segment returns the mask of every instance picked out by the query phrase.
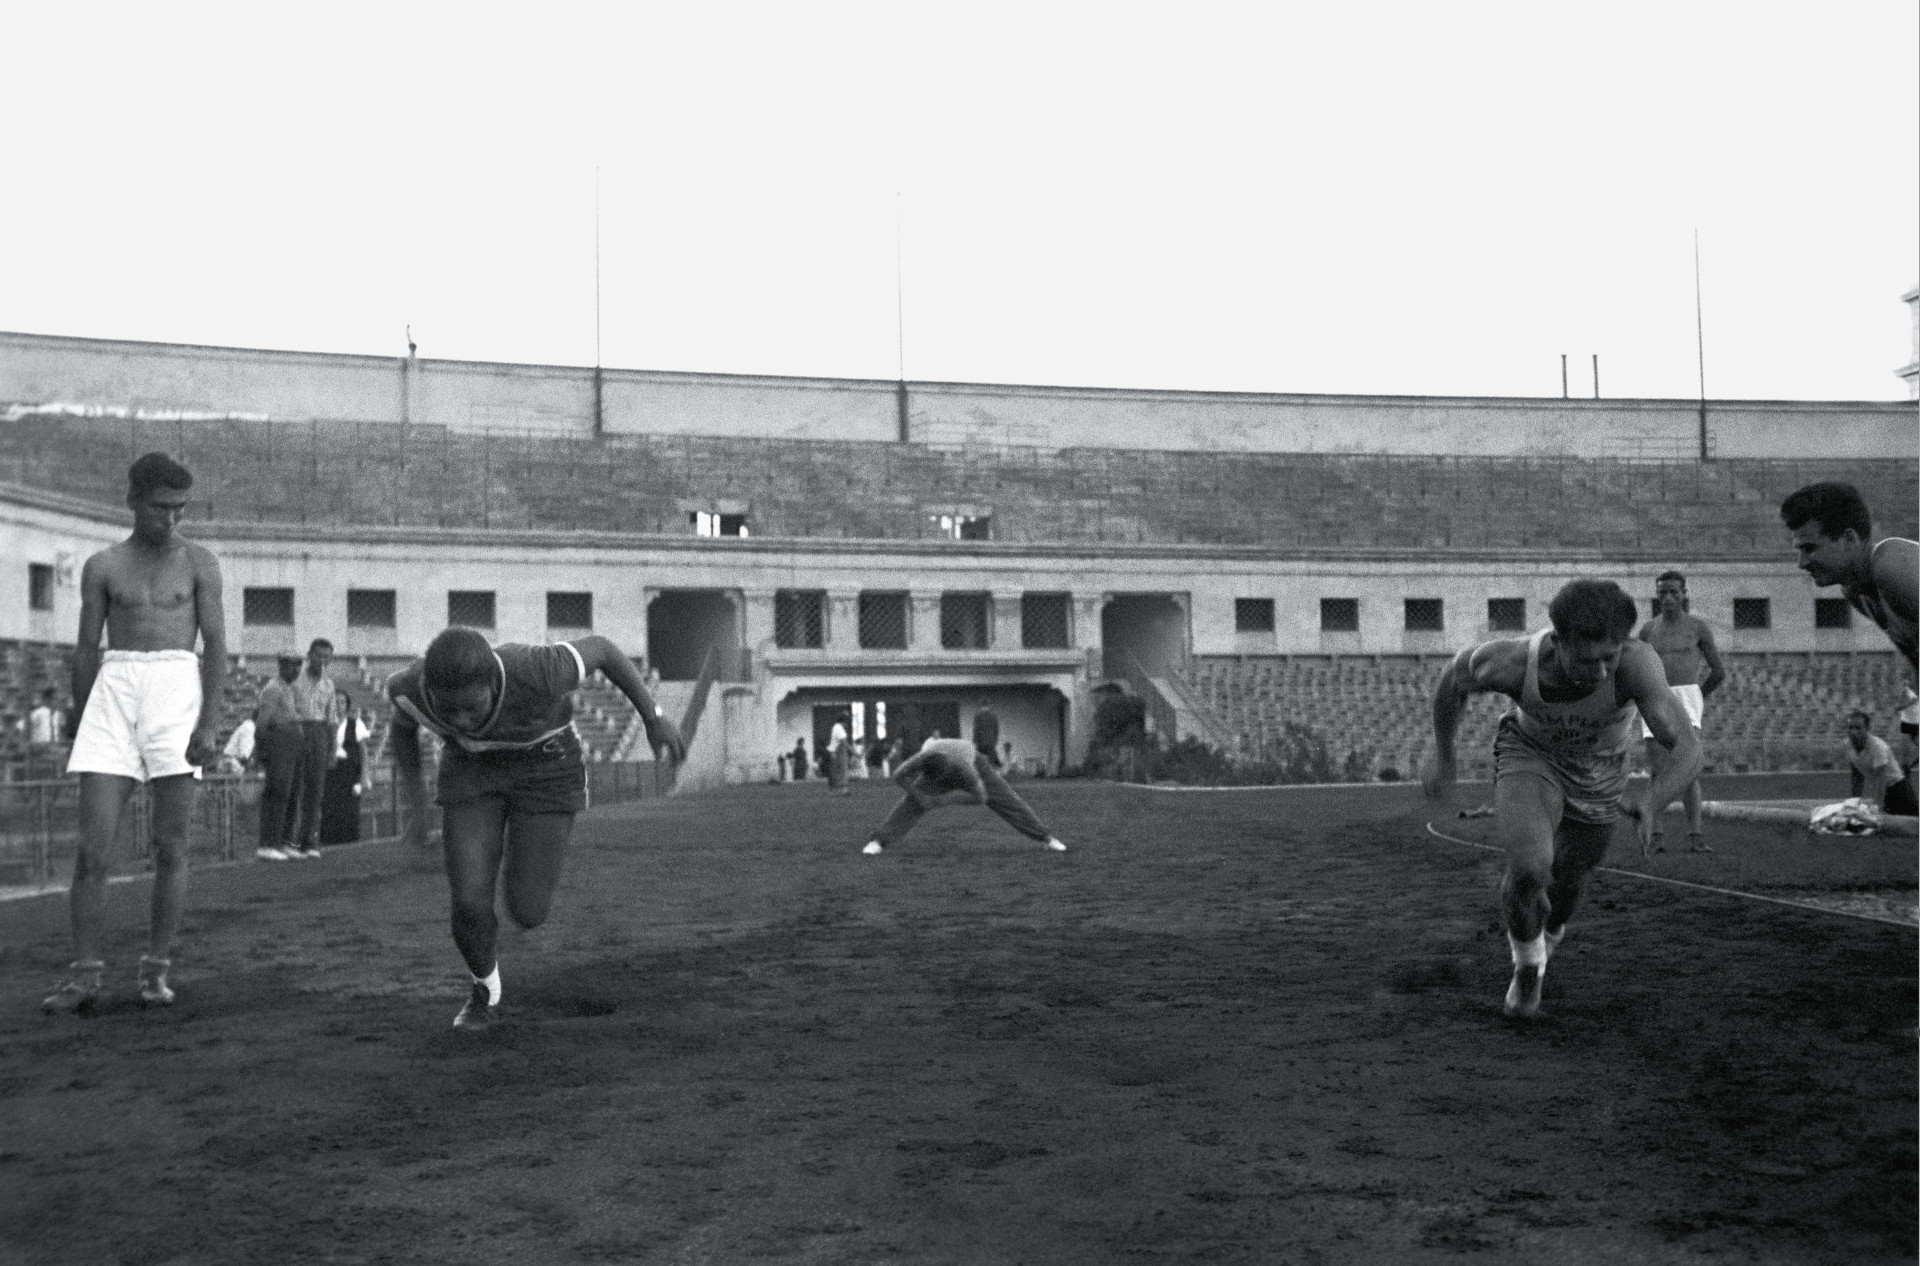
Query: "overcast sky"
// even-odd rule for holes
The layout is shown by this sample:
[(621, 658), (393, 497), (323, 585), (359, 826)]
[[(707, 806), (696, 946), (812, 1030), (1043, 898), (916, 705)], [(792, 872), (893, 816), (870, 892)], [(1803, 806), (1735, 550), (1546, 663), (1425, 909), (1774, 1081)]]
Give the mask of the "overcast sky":
[(905, 376), (916, 379), (1259, 391), (1559, 396), (1564, 352), (1574, 395), (1590, 395), (1595, 352), (1604, 396), (1691, 397), (1697, 393), (1693, 232), (1700, 231), (1707, 393), (1720, 398), (1900, 399), (1912, 336), (1902, 294), (1920, 281), (1920, 37), (1912, 0), (1805, 3), (1314, 3), (1291, 4), (609, 5), (3, 6), (7, 101), (0, 114), (7, 193), (0, 201), (0, 330), (400, 356), (409, 323), (423, 357), (582, 364), (595, 362), (595, 171), (599, 168), (601, 361), (613, 367), (888, 378), (900, 373), (895, 258), (904, 297)]

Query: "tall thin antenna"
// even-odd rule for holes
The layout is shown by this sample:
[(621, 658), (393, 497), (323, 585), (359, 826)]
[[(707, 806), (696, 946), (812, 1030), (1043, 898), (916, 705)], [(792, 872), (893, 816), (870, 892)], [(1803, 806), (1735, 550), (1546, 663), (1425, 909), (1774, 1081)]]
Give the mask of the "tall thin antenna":
[(602, 362), (601, 329), (601, 234), (600, 211), (600, 168), (596, 165), (595, 172), (594, 199), (595, 265), (595, 364), (598, 368)]
[(1704, 462), (1710, 459), (1709, 433), (1707, 423), (1707, 399), (1704, 375), (1704, 348), (1703, 315), (1699, 238), (1697, 227), (1694, 231), (1694, 254), (1696, 293), (1696, 323), (1699, 387), (1699, 408), (1698, 427), (1699, 459)]
[(1600, 392), (1598, 368), (1598, 354), (1593, 352), (1592, 357), (1593, 391), (1595, 400), (1600, 399)]
[(1561, 360), (1563, 399), (1569, 398), (1568, 367), (1568, 361), (1567, 354), (1562, 353), (1560, 358)]

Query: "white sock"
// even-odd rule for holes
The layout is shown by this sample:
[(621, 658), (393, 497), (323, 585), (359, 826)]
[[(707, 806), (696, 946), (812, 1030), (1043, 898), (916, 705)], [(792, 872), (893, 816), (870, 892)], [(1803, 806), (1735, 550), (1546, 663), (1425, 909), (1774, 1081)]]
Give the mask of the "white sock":
[(1520, 941), (1509, 931), (1507, 935), (1511, 949), (1513, 961), (1516, 967), (1530, 965), (1536, 966), (1544, 970), (1548, 957), (1548, 948), (1544, 932), (1529, 941)]
[(1550, 955), (1564, 937), (1566, 930), (1564, 923), (1557, 932), (1548, 930), (1543, 933), (1547, 951)]
[(488, 976), (483, 977), (473, 976), (475, 983), (481, 983), (486, 985), (489, 991), (490, 1005), (498, 1006), (502, 995), (502, 988), (499, 970), (496, 964)]

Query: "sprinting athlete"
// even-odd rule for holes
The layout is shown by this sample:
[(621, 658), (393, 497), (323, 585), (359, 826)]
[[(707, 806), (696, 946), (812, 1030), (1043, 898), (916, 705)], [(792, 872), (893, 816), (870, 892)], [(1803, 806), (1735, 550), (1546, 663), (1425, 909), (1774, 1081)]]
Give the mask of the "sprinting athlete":
[[(102, 989), (101, 943), (107, 870), (122, 813), (136, 783), (147, 783), (151, 792), (154, 872), (149, 947), (139, 964), (139, 997), (149, 1005), (168, 1005), (176, 999), (167, 977), (187, 883), (186, 838), (200, 766), (218, 758), (217, 709), (226, 670), (221, 573), (212, 552), (176, 533), (193, 482), (190, 472), (164, 453), (148, 453), (130, 466), (127, 502), (135, 517), (134, 532), (125, 540), (91, 556), (81, 570), (82, 601), (73, 670), (73, 698), (83, 710), (66, 769), (79, 777), (80, 821), (70, 900), (74, 957), (67, 977), (42, 1002), (47, 1013), (74, 1013), (89, 1007)], [(103, 626), (110, 649), (99, 651)]]
[[(1671, 569), (1656, 578), (1657, 615), (1642, 626), (1637, 637), (1652, 646), (1660, 659), (1669, 685), (1697, 733), (1703, 730), (1704, 702), (1724, 681), (1726, 676), (1712, 631), (1705, 621), (1690, 614), (1685, 576)], [(1683, 795), (1691, 851), (1710, 852), (1703, 835), (1701, 788), (1697, 778), (1688, 784)], [(1643, 719), (1639, 735), (1645, 742), (1648, 769), (1655, 774), (1668, 756), (1668, 749), (1654, 740)], [(1658, 819), (1665, 806), (1655, 805), (1651, 851), (1662, 851)]]
[(903, 789), (904, 797), (861, 851), (873, 856), (902, 839), (928, 810), (945, 805), (983, 804), (1025, 836), (1053, 851), (1066, 852), (1066, 845), (1056, 838), (971, 741), (936, 737), (927, 739), (919, 752), (896, 768), (892, 779)]
[[(1603, 858), (1614, 822), (1623, 812), (1634, 819), (1643, 849), (1649, 847), (1653, 814), (1698, 775), (1701, 746), (1650, 645), (1631, 637), (1638, 613), (1632, 600), (1613, 582), (1579, 579), (1564, 585), (1549, 605), (1551, 627), (1528, 638), (1492, 640), (1462, 649), (1443, 673), (1433, 698), (1435, 753), (1422, 778), (1429, 799), (1443, 798), (1456, 778), (1454, 739), (1470, 694), (1504, 693), (1518, 705), (1500, 721), (1495, 741), (1495, 816), (1509, 860), (1501, 902), (1515, 970), (1503, 1006), (1509, 1016), (1527, 1017), (1537, 1014), (1548, 957), (1564, 935), (1588, 876)], [(1623, 798), (1636, 709), (1669, 754), (1643, 804)]]
[(653, 747), (677, 763), (685, 752), (675, 723), (661, 715), (632, 661), (607, 639), (596, 634), (547, 646), (503, 644), (495, 649), (478, 631), (454, 626), (435, 636), (424, 657), (388, 680), (387, 692), (395, 707), (392, 737), (399, 786), (408, 816), (404, 841), (417, 849), (427, 842), (419, 730), (427, 727), (445, 740), (440, 759), (436, 801), (443, 809), (443, 855), (450, 888), (453, 938), (473, 977), (469, 998), (454, 1020), (456, 1029), (484, 1029), (494, 1020), (502, 992), (497, 960), (496, 885), (503, 888), (507, 913), (524, 929), (545, 922), (575, 816), (587, 807), (585, 764), (573, 723), (573, 693), (598, 669), (636, 706)]
[(1820, 587), (1840, 585), (1849, 604), (1880, 627), (1912, 666), (1920, 666), (1920, 625), (1916, 619), (1920, 600), (1920, 542), (1892, 536), (1873, 543), (1870, 511), (1854, 486), (1834, 481), (1805, 485), (1784, 500), (1779, 511), (1800, 559), (1798, 566)]

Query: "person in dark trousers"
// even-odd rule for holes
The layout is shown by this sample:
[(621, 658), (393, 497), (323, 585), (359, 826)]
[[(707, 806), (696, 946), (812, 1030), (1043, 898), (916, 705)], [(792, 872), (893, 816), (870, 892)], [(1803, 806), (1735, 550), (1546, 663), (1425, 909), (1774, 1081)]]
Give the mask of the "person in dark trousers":
[(792, 753), (792, 776), (795, 781), (806, 780), (808, 763), (806, 745), (803, 738), (797, 741)]
[(304, 737), (294, 703), (291, 684), (300, 671), (301, 659), (291, 655), (279, 657), (278, 678), (261, 688), (256, 715), (255, 756), (263, 771), (263, 785), (259, 808), (259, 840), (256, 854), (261, 860), (282, 861), (304, 855), (293, 845), (297, 838), (296, 799), (304, 751)]
[(983, 804), (1019, 832), (1054, 852), (1067, 850), (993, 767), (992, 763), (967, 740), (929, 738), (915, 756), (901, 764), (892, 777), (906, 794), (862, 851), (867, 855), (877, 855), (903, 838), (927, 811), (944, 805)]
[(309, 859), (318, 858), (320, 825), (326, 780), (333, 750), (336, 688), (326, 671), (333, 654), (332, 644), (324, 638), (312, 641), (304, 668), (289, 685), (302, 736), (301, 772), (297, 784), (298, 796), (297, 825), (291, 837), (295, 844), (289, 851)]
[(342, 693), (343, 715), (337, 727), (323, 795), (320, 835), (322, 845), (354, 842), (360, 839), (364, 771), (363, 740), (368, 736), (369, 728), (360, 710), (351, 697)]

